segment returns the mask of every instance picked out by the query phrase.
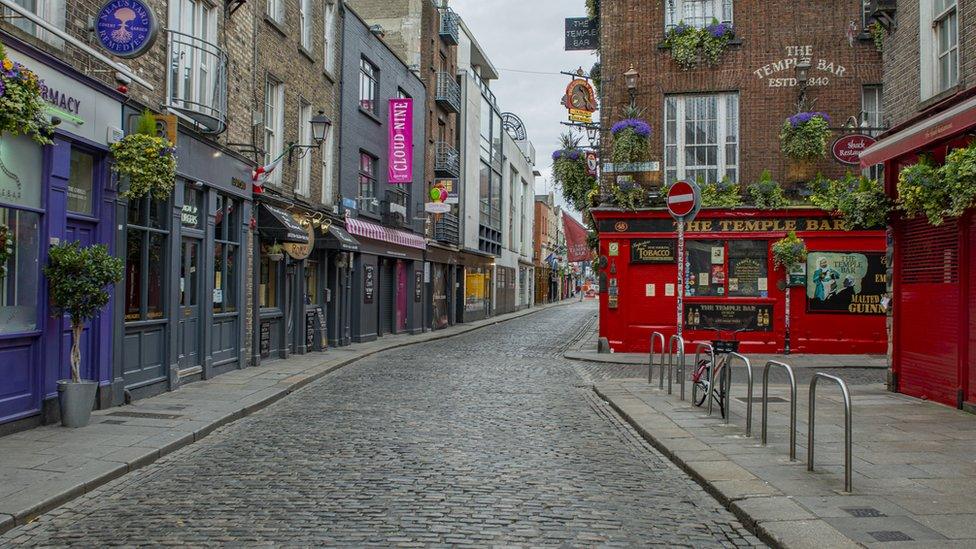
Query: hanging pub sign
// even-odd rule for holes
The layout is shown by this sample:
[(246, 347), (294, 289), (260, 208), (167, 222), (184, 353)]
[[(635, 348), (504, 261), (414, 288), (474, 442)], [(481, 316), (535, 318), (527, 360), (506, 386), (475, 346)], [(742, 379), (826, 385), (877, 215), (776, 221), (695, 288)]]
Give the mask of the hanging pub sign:
[(807, 262), (807, 311), (811, 313), (823, 313), (869, 315), (883, 315), (886, 311), (882, 301), (886, 294), (887, 282), (885, 254), (881, 252), (869, 253), (821, 252), (809, 252)]
[(592, 123), (593, 118), (593, 114), (597, 109), (597, 102), (595, 92), (593, 86), (585, 78), (576, 78), (570, 82), (562, 99), (562, 104), (569, 110), (569, 121), (588, 124)]
[(369, 304), (373, 303), (375, 286), (374, 266), (369, 264), (364, 264), (364, 274), (363, 291), (364, 303)]
[(577, 18), (565, 18), (565, 51), (595, 50), (599, 49), (600, 37), (599, 22), (596, 18), (582, 17)]
[(772, 331), (773, 306), (769, 304), (747, 304), (697, 303), (695, 304), (686, 304), (684, 309), (685, 326), (689, 329), (708, 329), (758, 331)]
[(861, 134), (849, 134), (841, 137), (834, 141), (831, 149), (834, 157), (837, 161), (845, 165), (860, 166), (860, 156), (863, 151), (875, 143), (876, 139), (870, 136)]
[(631, 264), (666, 264), (675, 263), (676, 259), (676, 245), (674, 240), (660, 239), (640, 239), (631, 241)]
[(314, 246), (315, 236), (315, 231), (311, 224), (303, 221), (302, 217), (298, 214), (292, 214), (292, 218), (298, 226), (303, 228), (308, 238), (307, 242), (302, 243), (294, 242), (286, 242), (281, 245), (282, 249), (291, 257), (296, 260), (302, 260), (309, 257)]
[(149, 5), (143, 0), (109, 0), (103, 4), (96, 14), (95, 31), (98, 42), (105, 49), (117, 57), (132, 58), (142, 55), (151, 47), (158, 33), (158, 26), (154, 13)]
[(394, 98), (389, 100), (389, 110), (388, 131), (389, 135), (388, 152), (388, 183), (393, 184), (410, 184), (413, 180), (413, 100), (409, 98)]

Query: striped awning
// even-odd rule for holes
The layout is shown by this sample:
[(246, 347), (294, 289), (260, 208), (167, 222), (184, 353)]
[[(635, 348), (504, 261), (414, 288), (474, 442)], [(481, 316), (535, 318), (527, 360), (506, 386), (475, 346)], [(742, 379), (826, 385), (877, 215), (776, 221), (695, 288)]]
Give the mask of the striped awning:
[(426, 240), (422, 236), (412, 233), (391, 228), (354, 218), (346, 218), (346, 228), (349, 233), (354, 235), (398, 245), (422, 250), (426, 249)]

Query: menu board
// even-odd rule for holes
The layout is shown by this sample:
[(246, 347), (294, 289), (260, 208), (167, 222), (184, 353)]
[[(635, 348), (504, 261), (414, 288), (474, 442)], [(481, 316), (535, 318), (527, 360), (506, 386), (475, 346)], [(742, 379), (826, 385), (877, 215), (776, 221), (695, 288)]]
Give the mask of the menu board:
[(259, 340), (260, 355), (262, 358), (266, 358), (270, 356), (271, 340), (271, 321), (262, 321), (260, 325)]
[(422, 302), (423, 286), (424, 277), (422, 271), (415, 271), (415, 302)]
[(373, 303), (375, 286), (375, 277), (374, 266), (369, 264), (364, 264), (364, 290), (363, 294), (364, 298), (364, 303), (369, 304)]

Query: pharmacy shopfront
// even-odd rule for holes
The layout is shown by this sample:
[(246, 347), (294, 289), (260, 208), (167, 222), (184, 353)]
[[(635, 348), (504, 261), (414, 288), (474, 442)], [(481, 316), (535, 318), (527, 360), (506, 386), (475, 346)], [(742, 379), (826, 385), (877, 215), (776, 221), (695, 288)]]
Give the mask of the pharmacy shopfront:
[[(51, 315), (43, 272), (50, 246), (65, 241), (78, 241), (85, 245), (104, 244), (115, 254), (115, 223), (118, 200), (115, 185), (109, 169), (108, 140), (121, 132), (122, 96), (47, 55), (34, 50), (12, 38), (3, 37), (8, 57), (34, 71), (43, 82), (42, 92), (46, 105), (46, 116), (60, 120), (52, 144), (41, 146), (25, 136), (0, 135), (0, 229), (13, 236), (13, 252), (5, 262), (6, 274), (0, 278), (0, 432), (57, 420), (58, 414), (56, 382), (69, 376), (70, 326), (66, 319)], [(98, 405), (103, 408), (111, 403), (112, 321), (116, 300), (111, 301), (96, 320), (86, 324), (81, 343), (81, 377), (99, 381)]]

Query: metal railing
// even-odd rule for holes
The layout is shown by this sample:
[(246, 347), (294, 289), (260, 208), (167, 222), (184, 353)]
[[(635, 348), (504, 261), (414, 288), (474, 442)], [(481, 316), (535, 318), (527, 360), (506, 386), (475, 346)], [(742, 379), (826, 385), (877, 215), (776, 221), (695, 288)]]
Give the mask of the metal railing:
[(810, 382), (808, 420), (807, 465), (807, 471), (814, 471), (815, 412), (816, 388), (819, 379), (827, 379), (839, 384), (843, 395), (845, 411), (845, 492), (852, 492), (852, 406), (850, 393), (846, 382), (839, 377), (820, 372), (816, 372)]
[[(746, 368), (747, 376), (747, 397), (746, 428), (746, 437), (751, 437), (753, 402), (753, 392), (754, 382), (753, 371), (749, 359), (743, 355), (735, 352), (729, 354), (727, 361), (729, 369), (729, 379), (731, 379), (731, 365), (734, 360), (738, 360), (742, 361)], [(726, 423), (728, 423), (731, 415), (731, 410), (727, 405), (726, 410)], [(731, 403), (731, 398), (727, 396), (727, 403)], [(731, 392), (730, 390), (731, 382), (727, 390), (727, 394)]]
[(434, 239), (440, 242), (457, 245), (459, 242), (459, 221), (457, 216), (452, 213), (445, 213), (440, 215), (439, 219), (434, 223)]
[[(672, 395), (672, 379), (675, 367), (677, 367), (681, 388), (681, 399), (684, 400), (684, 376), (685, 354), (684, 348), (685, 346), (684, 339), (680, 336), (674, 335), (669, 339), (668, 352), (668, 376), (667, 393)], [(679, 359), (678, 365), (675, 365), (675, 354), (676, 346)]]
[(170, 63), (166, 106), (195, 121), (204, 133), (219, 134), (226, 130), (227, 122), (227, 71), (228, 57), (226, 52), (215, 44), (192, 35), (173, 30), (166, 29)]
[(652, 332), (650, 339), (649, 359), (648, 368), (648, 383), (653, 384), (653, 371), (654, 355), (655, 341), (659, 340), (661, 344), (660, 347), (661, 349), (659, 354), (660, 360), (660, 388), (663, 390), (664, 372), (665, 339), (663, 334), (659, 332)]
[(768, 403), (768, 381), (770, 368), (774, 366), (783, 368), (788, 373), (790, 384), (790, 461), (796, 461), (796, 430), (797, 390), (795, 376), (792, 367), (786, 363), (770, 360), (765, 364), (763, 372), (762, 403), (761, 443), (764, 447), (767, 443), (767, 433), (768, 415), (767, 411)]
[(436, 102), (455, 113), (461, 113), (461, 91), (455, 76), (445, 71), (437, 72), (436, 93), (435, 98)]
[(435, 170), (438, 174), (456, 177), (460, 177), (460, 156), (457, 150), (448, 143), (440, 141), (435, 144)]
[(454, 11), (449, 8), (443, 8), (440, 12), (440, 21), (439, 34), (442, 40), (449, 44), (455, 45), (459, 45), (459, 17)]

